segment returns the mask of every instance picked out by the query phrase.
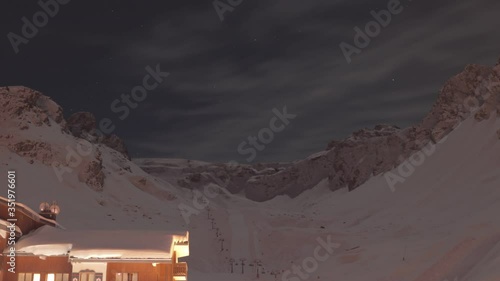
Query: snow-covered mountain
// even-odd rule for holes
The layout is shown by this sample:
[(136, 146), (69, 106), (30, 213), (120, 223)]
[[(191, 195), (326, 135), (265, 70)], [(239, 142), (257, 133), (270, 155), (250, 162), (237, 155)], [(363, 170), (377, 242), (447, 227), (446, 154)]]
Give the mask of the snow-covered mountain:
[(326, 150), (297, 162), (247, 165), (229, 165), (177, 159), (137, 159), (130, 161), (123, 143), (115, 136), (100, 136), (91, 131), (96, 122), (90, 114), (80, 113), (64, 120), (61, 107), (40, 93), (23, 87), (0, 88), (0, 173), (6, 175), (8, 169), (16, 169), (18, 178), (17, 199), (35, 209), (41, 201), (57, 200), (62, 210), (57, 222), (69, 229), (171, 229), (188, 228), (191, 237), (190, 280), (256, 280), (258, 267), (260, 280), (317, 280), (442, 281), (446, 280), (497, 281), (500, 275), (500, 224), (496, 216), (500, 210), (500, 86), (500, 66), (490, 67), (472, 65), (446, 83), (430, 113), (417, 125), (404, 129), (383, 125), (357, 132), (344, 140), (332, 142)]
[(18, 194), (17, 199), (36, 210), (41, 202), (57, 200), (64, 211), (59, 219), (60, 223), (70, 228), (83, 228), (122, 227), (128, 224), (130, 227), (153, 226), (152, 217), (161, 217), (163, 212), (169, 212), (164, 203), (177, 199), (174, 193), (180, 191), (176, 188), (153, 178), (132, 163), (121, 153), (100, 142), (93, 143), (72, 135), (62, 114), (62, 109), (49, 98), (36, 91), (23, 87), (0, 88), (0, 102), (2, 109), (0, 116), (0, 154), (2, 173), (6, 174), (7, 169), (17, 170), (18, 183), (17, 190)]

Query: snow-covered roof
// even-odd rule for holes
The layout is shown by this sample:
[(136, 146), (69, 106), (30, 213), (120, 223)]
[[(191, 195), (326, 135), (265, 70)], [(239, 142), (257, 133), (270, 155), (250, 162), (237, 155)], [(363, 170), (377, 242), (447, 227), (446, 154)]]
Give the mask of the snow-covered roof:
[[(39, 214), (24, 204), (17, 202), (15, 204), (16, 212), (20, 212), (32, 219), (32, 220), (36, 222), (41, 223), (55, 227), (61, 228), (63, 229), (64, 227), (60, 225), (60, 224), (53, 220), (43, 217)], [(3, 205), (8, 206), (9, 201), (7, 198), (0, 196), (0, 204), (5, 204)]]
[(79, 259), (170, 259), (172, 248), (175, 241), (187, 241), (188, 237), (187, 232), (152, 231), (144, 230), (83, 230), (85, 231), (64, 230), (45, 226), (32, 233), (22, 238), (16, 245), (16, 249), (19, 254), (30, 254), (46, 256), (63, 255), (67, 255)]
[[(10, 231), (7, 227), (11, 224), (5, 220), (1, 219), (0, 220), (0, 237), (5, 238), (7, 237), (7, 235)], [(21, 229), (16, 225), (15, 227), (15, 231), (19, 234), (21, 235), (22, 233)]]

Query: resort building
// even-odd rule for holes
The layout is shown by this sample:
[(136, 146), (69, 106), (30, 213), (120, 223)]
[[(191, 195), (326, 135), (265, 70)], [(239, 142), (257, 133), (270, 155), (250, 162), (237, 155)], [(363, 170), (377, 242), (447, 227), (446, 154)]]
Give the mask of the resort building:
[[(187, 262), (183, 261), (189, 254), (189, 233), (185, 231), (174, 232), (170, 231), (124, 230), (68, 230), (57, 223), (55, 219), (59, 210), (53, 206), (41, 205), (41, 213), (37, 213), (22, 204), (16, 203), (15, 222), (15, 229), (11, 225), (7, 199), (0, 196), (0, 258), (2, 262), (0, 266), (0, 281), (159, 281), (166, 281), (187, 280), (188, 272)], [(10, 240), (16, 241), (14, 248), (8, 244)]]

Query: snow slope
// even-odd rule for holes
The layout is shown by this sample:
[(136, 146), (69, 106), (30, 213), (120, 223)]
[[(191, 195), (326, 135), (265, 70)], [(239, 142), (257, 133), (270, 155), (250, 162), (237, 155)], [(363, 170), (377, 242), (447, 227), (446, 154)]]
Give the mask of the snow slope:
[[(370, 280), (387, 281), (435, 281), (454, 280), (487, 281), (500, 280), (500, 222), (498, 218), (500, 211), (500, 142), (496, 132), (500, 127), (500, 119), (493, 117), (481, 123), (470, 117), (445, 140), (404, 183), (399, 184), (393, 193), (383, 175), (376, 177), (350, 193), (345, 188), (332, 193), (328, 189), (326, 180), (314, 188), (293, 199), (281, 196), (264, 203), (258, 203), (239, 198), (213, 203), (213, 213), (227, 243), (228, 251), (209, 259), (214, 265), (202, 269), (203, 273), (213, 271), (226, 272), (214, 276), (212, 280), (254, 280), (256, 276), (255, 268), (247, 266), (245, 274), (241, 274), (239, 262), (234, 274), (230, 274), (229, 258), (235, 259), (237, 264), (241, 257), (247, 261), (261, 260), (266, 274), (261, 275), (262, 280), (275, 280), (270, 273), (291, 270), (293, 265), (303, 265), (306, 259), (313, 256), (320, 237), (326, 241), (328, 236), (340, 246), (324, 261), (318, 261), (317, 269), (308, 272), (303, 268), (304, 278), (291, 274), (282, 280), (335, 280), (358, 281)], [(200, 215), (191, 227), (210, 229), (207, 217)], [(200, 237), (199, 232), (195, 232), (192, 237)]]
[[(336, 277), (331, 280), (455, 280), (500, 280), (500, 268), (494, 266), (500, 261), (500, 222), (497, 216), (500, 210), (500, 142), (496, 133), (500, 126), (500, 120), (493, 118), (479, 123), (471, 118), (449, 135), (448, 139), (436, 149), (434, 153), (392, 193), (384, 176), (375, 177), (351, 193), (333, 193), (325, 196), (321, 186), (298, 197), (300, 204), (295, 212), (303, 213), (326, 226), (321, 232), (334, 234), (335, 240), (342, 244), (342, 250), (318, 269), (317, 275)], [(294, 204), (289, 199), (281, 198), (267, 204), (273, 205)]]

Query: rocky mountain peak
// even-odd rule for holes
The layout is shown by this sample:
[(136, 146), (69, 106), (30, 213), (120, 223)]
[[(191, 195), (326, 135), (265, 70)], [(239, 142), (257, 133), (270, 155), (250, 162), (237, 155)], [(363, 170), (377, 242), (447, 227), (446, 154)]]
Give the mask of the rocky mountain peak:
[(110, 135), (104, 135), (98, 132), (97, 127), (97, 122), (95, 117), (92, 113), (86, 112), (76, 112), (69, 117), (67, 121), (67, 125), (69, 130), (75, 137), (82, 138), (94, 143), (101, 143), (119, 152), (124, 155), (128, 159), (130, 159), (127, 148), (124, 142), (118, 136), (114, 134)]
[(25, 129), (30, 126), (42, 126), (44, 125), (51, 126), (50, 119), (61, 126), (64, 130), (65, 126), (65, 122), (62, 108), (48, 97), (43, 95), (39, 92), (23, 86), (12, 86), (10, 87), (0, 87), (0, 103), (2, 106), (2, 122), (17, 122), (17, 126), (21, 129)]

